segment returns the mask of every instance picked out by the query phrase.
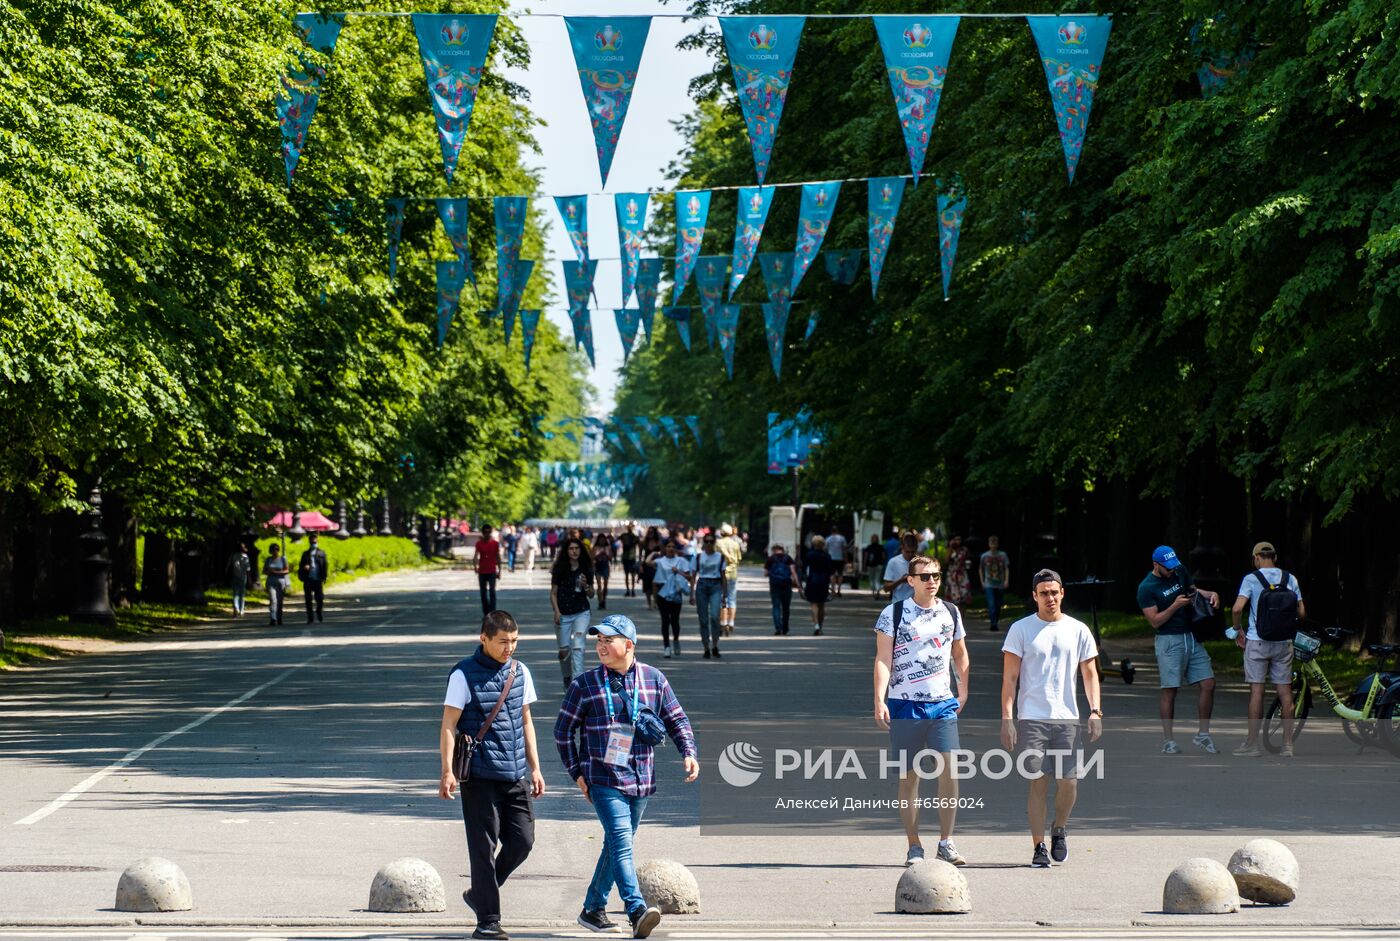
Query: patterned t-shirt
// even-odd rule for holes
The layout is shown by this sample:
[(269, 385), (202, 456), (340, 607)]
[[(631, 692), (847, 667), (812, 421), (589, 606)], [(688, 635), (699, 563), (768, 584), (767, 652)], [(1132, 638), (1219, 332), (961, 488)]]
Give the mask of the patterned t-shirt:
[(912, 598), (903, 601), (903, 617), (896, 637), (893, 630), (893, 604), (885, 606), (878, 618), (875, 627), (875, 631), (894, 637), (891, 677), (887, 695), (888, 699), (934, 702), (951, 698), (951, 648), (954, 641), (963, 639), (965, 634), (960, 613), (953, 607), (936, 598), (931, 608), (920, 608)]

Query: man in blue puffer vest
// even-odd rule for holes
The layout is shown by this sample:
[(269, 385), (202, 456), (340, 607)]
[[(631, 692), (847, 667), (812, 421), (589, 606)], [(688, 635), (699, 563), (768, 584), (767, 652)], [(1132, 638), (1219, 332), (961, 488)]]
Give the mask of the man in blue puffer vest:
[[(519, 641), (518, 624), (508, 612), (495, 610), (483, 618), (478, 651), (452, 668), (440, 731), (441, 774), (439, 796), (450, 800), (460, 784), (472, 883), (462, 896), (477, 918), (477, 927), (472, 936), (477, 939), (509, 939), (501, 924), (500, 886), (527, 858), (534, 842), (533, 800), (545, 791), (529, 705), (538, 699), (529, 669), (512, 658)], [(458, 731), (476, 737), (504, 692), (505, 700), (472, 756), (469, 779), (459, 782), (453, 772), (453, 749)]]

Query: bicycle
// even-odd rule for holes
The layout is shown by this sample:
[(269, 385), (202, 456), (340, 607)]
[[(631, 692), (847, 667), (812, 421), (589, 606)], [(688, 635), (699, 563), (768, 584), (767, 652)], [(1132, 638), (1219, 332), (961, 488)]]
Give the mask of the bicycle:
[[(1400, 711), (1400, 676), (1385, 671), (1386, 661), (1400, 654), (1400, 645), (1370, 645), (1366, 650), (1378, 659), (1378, 669), (1366, 677), (1344, 701), (1336, 692), (1315, 659), (1324, 642), (1338, 644), (1342, 637), (1355, 633), (1337, 625), (1317, 629), (1301, 628), (1294, 640), (1295, 663), (1299, 667), (1293, 671), (1293, 741), (1300, 735), (1312, 708), (1312, 691), (1315, 686), (1343, 723), (1343, 729), (1348, 738), (1362, 748), (1381, 744), (1400, 758), (1400, 751), (1389, 743), (1393, 738), (1400, 747), (1400, 730), (1392, 727), (1378, 732), (1381, 702), (1393, 702), (1392, 714)], [(1269, 753), (1279, 753), (1283, 744), (1282, 700), (1276, 697), (1266, 715), (1262, 737), (1264, 746)]]

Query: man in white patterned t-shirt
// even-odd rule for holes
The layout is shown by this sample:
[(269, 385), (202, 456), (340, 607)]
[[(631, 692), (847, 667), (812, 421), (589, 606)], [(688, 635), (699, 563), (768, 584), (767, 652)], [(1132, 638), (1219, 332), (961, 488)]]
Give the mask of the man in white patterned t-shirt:
[[(961, 614), (957, 608), (936, 598), (942, 577), (938, 561), (917, 554), (909, 560), (905, 582), (912, 588), (912, 596), (884, 607), (875, 624), (877, 646), (874, 668), (874, 712), (877, 726), (890, 731), (892, 755), (901, 755), (903, 770), (899, 786), (901, 817), (908, 841), (907, 866), (925, 859), (918, 829), (918, 755), (932, 751), (941, 757), (938, 795), (940, 834), (937, 858), (961, 867), (966, 863), (951, 841), (959, 790), (950, 754), (959, 748), (957, 718), (968, 698), (969, 660)], [(951, 669), (957, 670), (957, 693), (952, 692)]]

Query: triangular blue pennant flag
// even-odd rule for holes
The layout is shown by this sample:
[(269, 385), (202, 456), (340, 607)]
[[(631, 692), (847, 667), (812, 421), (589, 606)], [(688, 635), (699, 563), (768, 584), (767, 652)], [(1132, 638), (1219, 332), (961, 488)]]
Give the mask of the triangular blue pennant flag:
[(439, 261), (436, 265), (437, 297), (437, 344), (440, 349), (445, 342), (447, 331), (459, 308), (461, 291), (465, 283), (465, 272), (460, 262), (453, 261), (449, 262)]
[(625, 451), (625, 447), (621, 436), (617, 431), (609, 429), (604, 432), (605, 437), (612, 446), (615, 454), (622, 455)]
[(664, 315), (671, 320), (675, 326), (683, 346), (687, 352), (691, 352), (690, 319), (692, 310), (688, 307), (679, 307), (673, 306), (665, 308)]
[(809, 312), (809, 318), (804, 336), (804, 343), (810, 340), (818, 324), (819, 318), (819, 309), (814, 307)]
[(396, 279), (398, 256), (406, 210), (407, 199), (403, 198), (385, 200), (386, 210), (386, 234), (388, 250), (388, 273), (391, 289), (393, 289)]
[(737, 327), (742, 307), (738, 304), (724, 304), (719, 306), (716, 318), (717, 324), (718, 340), (723, 356), (728, 376), (732, 381), (735, 349), (737, 344)]
[(673, 300), (678, 300), (693, 272), (701, 251), (711, 198), (709, 190), (698, 191), (677, 191), (675, 195), (676, 227), (676, 254), (673, 293)]
[(539, 309), (524, 309), (519, 312), (521, 320), (525, 367), (528, 375), (530, 367), (531, 356), (541, 312)]
[(528, 198), (520, 196), (499, 196), (494, 198), (494, 214), (496, 235), (497, 289), (497, 305), (499, 309), (505, 309), (514, 295), (513, 280), (519, 258), (528, 209)]
[(697, 287), (701, 302), (701, 310), (705, 323), (707, 341), (710, 348), (714, 347), (717, 337), (715, 330), (716, 310), (721, 301), (729, 259), (725, 256), (700, 256), (695, 273)]
[(1027, 20), (1041, 56), (1065, 158), (1069, 181), (1073, 181), (1085, 141), (1088, 124), (1112, 22), (1111, 16), (1052, 16), (1028, 15)]
[(771, 187), (740, 187), (732, 267), (729, 286), (729, 295), (731, 299), (744, 279), (754, 259), (764, 225), (770, 209), (775, 189)]
[(626, 115), (651, 21), (650, 16), (588, 17), (566, 17), (565, 20), (582, 89), (593, 130), (602, 180), (605, 186)]
[(868, 228), (870, 269), (872, 285), (872, 299), (876, 296), (880, 277), (902, 200), (905, 184), (904, 177), (870, 178), (868, 185)]
[(585, 307), (576, 313), (570, 313), (575, 336), (576, 346), (581, 344), (592, 366), (596, 367), (596, 361), (594, 353), (593, 336), (591, 326), (591, 310)]
[(689, 429), (697, 444), (703, 446), (700, 432), (699, 417), (695, 415), (688, 415), (683, 418), (686, 427)]
[(624, 363), (630, 357), (630, 353), (635, 340), (637, 331), (640, 321), (640, 311), (633, 309), (614, 309), (616, 325), (621, 339), (624, 352)]
[(598, 265), (596, 259), (587, 263), (565, 260), (562, 264), (565, 280), (568, 308), (571, 314), (581, 310), (587, 310)]
[(507, 347), (511, 340), (516, 312), (517, 312), (536, 262), (530, 259), (521, 259), (516, 261), (511, 279), (511, 293), (503, 305), (497, 311), (503, 315), (505, 340)]
[(796, 293), (798, 285), (815, 259), (829, 227), (840, 191), (841, 182), (808, 183), (803, 185), (799, 215), (798, 232), (794, 254), (792, 278), (792, 293)]
[(1257, 45), (1251, 41), (1232, 43), (1236, 51), (1221, 50), (1215, 43), (1203, 39), (1203, 35), (1217, 36), (1227, 31), (1228, 18), (1222, 13), (1196, 22), (1192, 26), (1189, 33), (1193, 53), (1201, 63), (1196, 72), (1203, 98), (1209, 99), (1224, 89), (1231, 80), (1247, 73), (1257, 53)]
[(721, 16), (719, 21), (733, 73), (738, 97), (745, 118), (755, 162), (758, 183), (764, 182), (792, 73), (793, 64), (806, 18), (802, 16)]
[(883, 53), (887, 72), (903, 133), (912, 172), (916, 185), (922, 170), (934, 125), (960, 18), (956, 15), (872, 16)]
[(937, 199), (940, 261), (942, 274), (942, 285), (944, 300), (948, 299), (962, 220), (966, 207), (966, 195), (949, 195), (939, 192)]
[(648, 193), (621, 193), (615, 195), (615, 206), (619, 229), (619, 240), (621, 252), (622, 304), (626, 304), (633, 293), (635, 285), (645, 229)]
[(762, 305), (764, 315), (766, 342), (775, 376), (781, 379), (781, 370), (787, 323), (790, 309), (789, 305), (773, 303), (766, 303)]
[(566, 230), (580, 262), (588, 262), (587, 195), (576, 195), (574, 196), (556, 196), (555, 201)]
[(860, 249), (826, 250), (823, 254), (828, 274), (835, 283), (848, 286), (854, 283), (859, 273), (859, 264), (862, 253)]
[(662, 259), (658, 258), (640, 258), (635, 291), (643, 329), (648, 343), (651, 340), (654, 318), (659, 292), (659, 283), (662, 272)]
[[(290, 187), (319, 99), (319, 87), (326, 74), (325, 68), (301, 55), (298, 67), (289, 71), (281, 81), (286, 97), (278, 96), (275, 103), (283, 142), (282, 151), (287, 182)], [(295, 28), (309, 47), (326, 56), (331, 55), (345, 20), (345, 14), (302, 13), (294, 17)]]
[(434, 201), (445, 232), (452, 245), (458, 261), (463, 267), (466, 277), (475, 284), (468, 237), (468, 210), (469, 202), (467, 198), (439, 198)]
[(681, 437), (678, 424), (674, 418), (670, 416), (659, 416), (658, 419), (664, 429), (671, 438), (674, 445), (679, 446), (681, 441)]
[(412, 13), (412, 18), (437, 125), (440, 146), (447, 180), (451, 183), (470, 121), (497, 19), (495, 14), (442, 14)]
[(639, 432), (619, 422), (628, 440), (639, 455), (645, 458), (645, 453)]
[(758, 254), (760, 265), (770, 303), (781, 306), (785, 309), (790, 307), (793, 290), (792, 281), (793, 254), (785, 252), (766, 252)]

